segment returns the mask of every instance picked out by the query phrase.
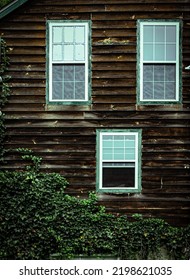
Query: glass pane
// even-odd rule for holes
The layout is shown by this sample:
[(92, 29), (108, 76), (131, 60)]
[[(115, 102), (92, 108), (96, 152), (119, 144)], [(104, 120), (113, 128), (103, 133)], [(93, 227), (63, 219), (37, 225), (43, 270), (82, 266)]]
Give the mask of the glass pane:
[(53, 60), (55, 61), (59, 61), (63, 59), (62, 54), (62, 45), (53, 45)]
[(144, 60), (147, 61), (152, 61), (153, 59), (153, 45), (151, 44), (144, 44), (143, 57)]
[[(114, 151), (114, 160), (124, 160), (124, 153), (123, 153), (123, 150), (119, 153), (119, 150), (118, 151), (115, 149), (115, 151)], [(117, 153), (118, 152), (118, 153)]]
[(176, 78), (176, 69), (175, 65), (166, 65), (165, 68), (165, 74), (166, 72), (165, 76), (165, 80), (167, 81), (170, 81), (175, 82)]
[(74, 41), (74, 34), (73, 29), (74, 31), (73, 27), (64, 27), (64, 43), (73, 43)]
[(176, 89), (176, 85), (175, 82), (166, 82), (165, 87), (166, 95), (166, 99), (171, 99), (175, 100), (176, 92), (175, 87)]
[(164, 43), (165, 41), (165, 26), (155, 26), (155, 42), (158, 43), (158, 42), (160, 43)]
[(68, 99), (70, 100), (75, 99), (74, 90), (74, 82), (64, 82), (64, 99), (68, 100)]
[(153, 82), (144, 82), (143, 85), (143, 98), (146, 99), (152, 99), (153, 97)]
[(62, 36), (63, 28), (61, 27), (53, 27), (53, 43), (62, 43)]
[(166, 26), (166, 42), (173, 43), (171, 42), (175, 43), (174, 42), (176, 43), (176, 26)]
[(158, 61), (164, 61), (165, 59), (165, 45), (163, 44), (156, 44), (155, 47), (155, 60)]
[(130, 148), (134, 148), (135, 146), (135, 141), (126, 141), (125, 143), (125, 147)]
[(135, 149), (133, 148), (129, 149), (128, 147), (126, 150), (125, 148), (125, 160), (135, 160)]
[(61, 82), (53, 82), (52, 87), (52, 100), (61, 100), (62, 98), (63, 87), (63, 83)]
[(75, 60), (82, 61), (86, 60), (85, 59), (85, 49), (84, 45), (76, 45), (75, 48)]
[(146, 42), (153, 42), (153, 26), (144, 26), (143, 31), (143, 41)]
[(104, 140), (102, 141), (107, 140), (113, 140), (113, 135), (103, 135), (102, 139)]
[(64, 45), (64, 60), (67, 61), (73, 61), (74, 57), (74, 46), (72, 45)]
[(113, 142), (108, 140), (109, 141), (103, 141), (103, 148), (111, 148), (113, 146)]
[(127, 188), (131, 187), (131, 188), (135, 187), (135, 168), (123, 167), (108, 168), (104, 167), (103, 170), (103, 187), (106, 188)]
[(85, 41), (85, 28), (83, 27), (76, 27), (75, 32), (75, 42), (78, 43), (84, 43)]
[(143, 65), (143, 80), (146, 81), (152, 81), (153, 79), (153, 65), (145, 65), (147, 64)]
[(83, 82), (75, 82), (75, 93), (76, 99), (81, 99), (79, 100), (85, 99), (85, 83)]
[(162, 81), (162, 83), (165, 79), (165, 70), (164, 72), (165, 66), (163, 65), (155, 65), (154, 68), (154, 81)]
[(75, 68), (75, 80), (78, 81), (85, 81), (85, 66), (83, 65), (76, 65)]
[(154, 85), (154, 99), (165, 99), (164, 94), (164, 82), (155, 82)]
[(127, 135), (123, 137), (125, 138), (124, 139), (125, 141), (130, 140), (135, 141), (135, 135)]
[(114, 148), (116, 148), (120, 147), (120, 148), (124, 147), (124, 141), (123, 141), (117, 140), (119, 141), (115, 141), (114, 144)]
[(109, 153), (104, 153), (103, 156), (103, 160), (113, 160), (113, 155)]
[(61, 65), (53, 65), (52, 72), (52, 77), (53, 81), (63, 81), (63, 66)]
[(135, 160), (135, 155), (131, 153), (132, 154), (127, 154), (126, 160)]
[(64, 81), (74, 81), (74, 66), (70, 65), (65, 65), (64, 68)]
[(169, 61), (175, 61), (176, 59), (176, 45), (172, 44), (167, 44), (166, 47), (166, 60)]
[(124, 136), (122, 135), (114, 135), (114, 140), (116, 141), (120, 140), (124, 141)]

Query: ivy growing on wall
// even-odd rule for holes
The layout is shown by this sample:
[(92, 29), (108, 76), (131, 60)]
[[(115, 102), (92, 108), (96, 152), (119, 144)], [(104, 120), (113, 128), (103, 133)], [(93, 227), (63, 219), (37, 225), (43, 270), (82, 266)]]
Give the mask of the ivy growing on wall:
[(9, 94), (10, 94), (10, 88), (8, 82), (10, 78), (10, 76), (8, 75), (6, 75), (8, 68), (9, 64), (8, 49), (6, 44), (4, 40), (0, 38), (0, 161), (2, 161), (4, 153), (4, 147), (5, 129), (5, 116), (2, 110), (5, 104), (7, 103)]

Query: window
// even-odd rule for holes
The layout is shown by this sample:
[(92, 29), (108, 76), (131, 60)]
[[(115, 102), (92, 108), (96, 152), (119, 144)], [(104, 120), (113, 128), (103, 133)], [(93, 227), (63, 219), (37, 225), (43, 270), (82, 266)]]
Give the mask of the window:
[(151, 102), (155, 103), (162, 102), (180, 102), (180, 80), (179, 73), (181, 56), (180, 51), (180, 21), (144, 21), (140, 20), (138, 24), (139, 35), (138, 40), (138, 51), (139, 67), (138, 71), (139, 81), (138, 90), (140, 95), (139, 100), (141, 102)]
[(108, 130), (97, 130), (97, 190), (100, 192), (140, 192), (141, 188), (141, 130), (124, 130), (120, 131), (116, 130), (106, 131)]
[(48, 93), (48, 102), (75, 103), (87, 102), (89, 99), (89, 67), (89, 22), (79, 21), (60, 21), (48, 21), (49, 52), (48, 57), (48, 70), (49, 74)]

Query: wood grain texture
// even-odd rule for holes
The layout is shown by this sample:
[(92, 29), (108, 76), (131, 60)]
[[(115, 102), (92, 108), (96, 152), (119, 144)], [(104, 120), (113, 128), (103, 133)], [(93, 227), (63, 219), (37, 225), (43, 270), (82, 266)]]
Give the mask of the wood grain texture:
[[(89, 191), (95, 191), (96, 185), (96, 128), (142, 128), (142, 193), (130, 195), (114, 195), (103, 194), (99, 195), (99, 203), (104, 204), (109, 212), (124, 214), (130, 216), (135, 213), (141, 213), (146, 217), (162, 217), (172, 224), (184, 225), (190, 222), (190, 134), (189, 126), (190, 88), (190, 73), (184, 69), (190, 64), (190, 0), (184, 0), (95, 0), (91, 1), (83, 0), (31, 0), (4, 18), (0, 25), (0, 35), (6, 40), (9, 50), (10, 64), (9, 73), (12, 77), (11, 82), (11, 95), (8, 103), (4, 109), (6, 116), (6, 148), (10, 149), (6, 156), (6, 160), (1, 169), (23, 169), (23, 163), (17, 153), (10, 150), (19, 147), (30, 148), (43, 158), (41, 169), (45, 172), (59, 172), (65, 176), (70, 183), (67, 192), (80, 197), (86, 197)], [(183, 99), (182, 104), (176, 105), (143, 106), (137, 105), (136, 93), (137, 79), (136, 73), (137, 63), (137, 19), (181, 19), (183, 23), (183, 31), (182, 46), (183, 58), (182, 73), (183, 87), (182, 91)], [(74, 20), (92, 20), (92, 105), (75, 106), (53, 105), (46, 105), (46, 21), (51, 19)]]

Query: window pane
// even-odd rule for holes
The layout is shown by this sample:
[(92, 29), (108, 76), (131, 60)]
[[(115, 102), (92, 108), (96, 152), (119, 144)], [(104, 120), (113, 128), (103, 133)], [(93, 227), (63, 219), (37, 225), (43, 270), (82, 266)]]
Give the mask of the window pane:
[(51, 58), (55, 61), (59, 61), (63, 59), (62, 53), (63, 55), (62, 50), (62, 45), (53, 45), (53, 58)]
[(53, 65), (52, 72), (52, 77), (53, 81), (63, 81), (63, 69), (64, 69), (62, 65)]
[(76, 65), (75, 68), (75, 80), (78, 81), (85, 81), (85, 66), (83, 65)]
[(84, 45), (76, 45), (75, 48), (75, 60), (82, 61), (86, 60), (85, 59), (85, 50)]
[(155, 26), (155, 41), (156, 43), (160, 42), (158, 43), (163, 43), (165, 40), (165, 26)]
[(143, 85), (143, 98), (146, 99), (152, 99), (153, 97), (153, 82), (144, 82)]
[(143, 36), (144, 42), (153, 42), (153, 26), (144, 26), (143, 31)]
[(74, 31), (73, 27), (64, 27), (64, 43), (73, 43), (74, 41), (74, 34), (73, 29)]
[(143, 59), (146, 61), (152, 61), (153, 59), (153, 45), (151, 44), (144, 44)]
[(74, 90), (74, 83), (72, 82), (64, 82), (64, 99), (69, 100), (75, 99)]
[[(84, 78), (85, 80), (84, 71), (84, 65), (71, 65), (67, 64), (69, 65), (54, 65), (53, 68), (52, 76), (53, 82), (53, 98), (61, 99), (65, 100), (70, 99), (74, 100), (76, 99), (83, 100), (85, 97), (85, 83)], [(57, 83), (60, 82), (62, 83)]]
[(106, 141), (104, 138), (103, 144), (103, 148), (112, 148), (113, 144), (113, 142), (109, 140)]
[(76, 36), (75, 34), (75, 42), (78, 43), (84, 43), (85, 41), (85, 28), (83, 27), (76, 27), (75, 32)]
[(132, 149), (125, 149), (125, 159), (128, 160), (135, 160), (135, 149), (134, 148)]
[(154, 99), (165, 99), (164, 93), (165, 95), (164, 86), (164, 82), (155, 82), (154, 85)]
[(114, 143), (114, 147), (117, 148), (124, 148), (124, 141), (122, 140), (123, 141), (118, 140), (117, 142), (117, 139)]
[(75, 82), (75, 98), (81, 100), (85, 99), (85, 83), (83, 82)]
[(122, 135), (114, 135), (113, 138), (109, 140), (104, 140), (107, 138), (103, 138), (103, 160), (110, 160), (108, 159), (117, 160), (134, 160), (135, 158), (135, 136), (133, 135), (126, 136)]
[(105, 140), (111, 140), (109, 141), (113, 140), (113, 135), (103, 135), (102, 140), (103, 138), (103, 142)]
[(165, 61), (165, 45), (163, 44), (156, 44), (155, 47), (155, 60), (158, 61)]
[(172, 43), (176, 43), (176, 26), (166, 26), (166, 42), (170, 43), (174, 42)]
[(169, 61), (175, 61), (176, 59), (176, 45), (172, 44), (167, 44), (166, 47), (166, 60)]
[(165, 68), (164, 67), (166, 66), (162, 65), (155, 65), (154, 68), (154, 81), (162, 81), (162, 83), (165, 79), (165, 70), (164, 70)]
[(63, 83), (61, 82), (53, 82), (52, 89), (53, 87), (53, 91), (52, 98), (54, 100), (61, 100), (62, 98), (63, 87)]
[(165, 76), (165, 80), (167, 81), (170, 81), (175, 82), (176, 78), (176, 69), (175, 65), (166, 65), (165, 68), (165, 74), (166, 72)]
[(131, 141), (127, 140), (125, 143), (125, 147), (130, 148), (134, 148), (135, 146), (135, 141)]
[(106, 153), (106, 150), (103, 154), (103, 160), (113, 160), (112, 156), (114, 155), (110, 152), (111, 153)]
[(62, 43), (62, 36), (63, 28), (61, 27), (53, 27), (53, 43)]
[(72, 45), (64, 45), (64, 60), (67, 61), (73, 61), (74, 59), (74, 46)]
[(124, 160), (124, 156), (123, 152), (121, 153), (116, 153), (116, 152), (115, 150), (114, 156), (114, 160)]
[(103, 187), (106, 188), (130, 188), (135, 187), (135, 168), (126, 168), (122, 167), (108, 168), (104, 167), (103, 170)]
[(143, 65), (143, 80), (146, 81), (152, 81), (153, 79), (153, 66), (151, 65), (145, 65), (147, 64)]
[(64, 81), (74, 81), (74, 65), (66, 65), (68, 66), (64, 66)]
[(165, 84), (166, 90), (166, 98), (169, 99), (175, 99), (176, 93), (176, 88), (175, 90), (176, 86), (175, 82), (166, 82), (166, 86)]

